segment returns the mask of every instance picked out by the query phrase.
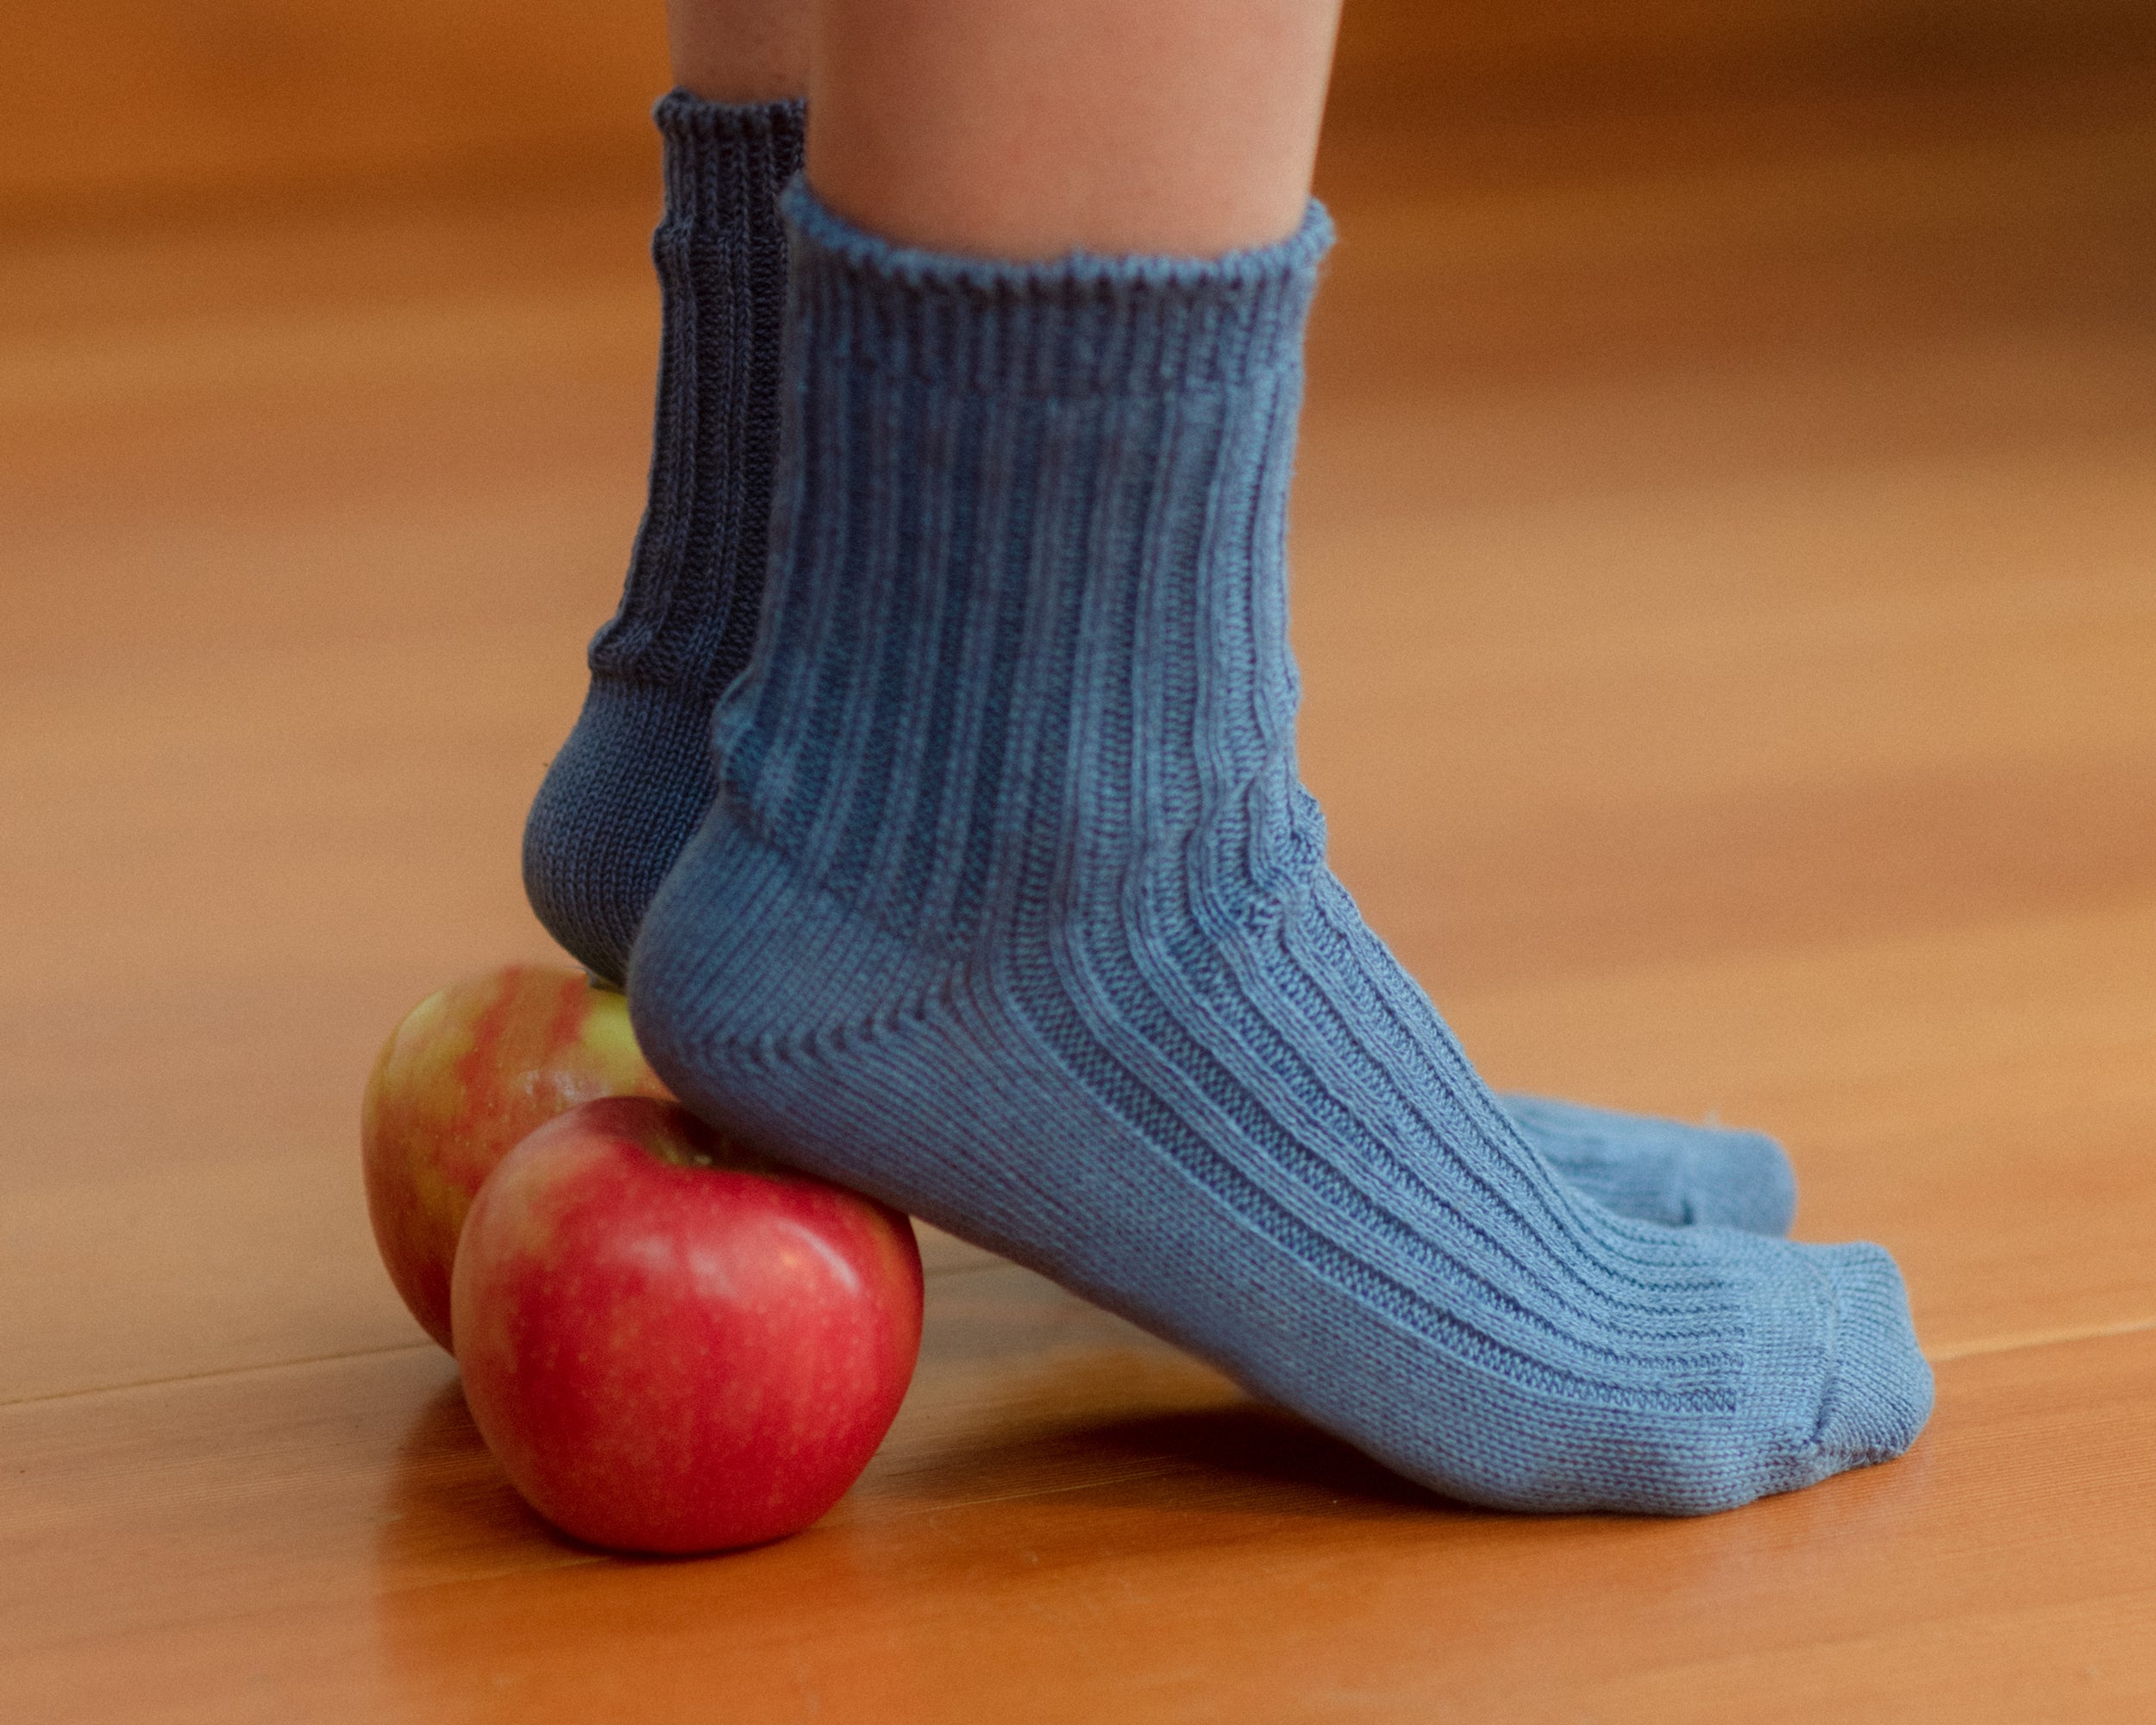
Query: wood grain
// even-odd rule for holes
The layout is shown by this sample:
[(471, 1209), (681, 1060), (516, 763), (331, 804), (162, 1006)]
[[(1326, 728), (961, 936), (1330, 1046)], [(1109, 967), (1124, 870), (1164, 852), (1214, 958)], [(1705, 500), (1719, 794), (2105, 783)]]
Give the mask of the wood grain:
[(582, 1719), (633, 1707), (642, 1717), (1154, 1719), (1245, 1718), (1813, 1720), (1824, 1716), (2135, 1719), (2156, 1699), (2147, 1638), (2156, 1605), (2156, 1465), (2144, 1437), (2156, 1408), (2156, 1335), (1995, 1352), (1944, 1366), (1936, 1429), (1905, 1461), (1704, 1521), (1507, 1518), (1431, 1499), (1292, 1419), (1253, 1406), (1204, 1369), (1011, 1267), (937, 1280), (926, 1352), (910, 1402), (867, 1477), (815, 1531), (762, 1550), (705, 1562), (624, 1563), (566, 1545), (534, 1521), (498, 1477), (463, 1412), (448, 1361), (429, 1349), (0, 1409), (0, 1439), (16, 1474), (0, 1529), (7, 1590), (0, 1640), (14, 1695), (38, 1720), (271, 1718)]
[(628, 1565), (561, 1543), (516, 1505), (373, 1260), (356, 1179), (355, 1096), (377, 1041), (406, 1005), (457, 971), (546, 952), (515, 878), (522, 811), (581, 693), (578, 645), (611, 607), (641, 499), (655, 307), (643, 251), (650, 188), (530, 185), (487, 198), (42, 234), (0, 252), (0, 1620), (9, 1721), (703, 1718), (2146, 1719), (2156, 1697), (2150, 1384), (2156, 1383), (2156, 122), (2136, 61), (2042, 53), (1933, 77), (1777, 82), (1793, 60), (1746, 48), (1750, 78), (1457, 108), (1335, 132), (1322, 171), (1345, 237), (1320, 304), (1294, 540), (1306, 760), (1348, 882), (1499, 1082), (1776, 1130), (1798, 1161), (1806, 1235), (1883, 1240), (1905, 1264), (1942, 1389), (1934, 1428), (1907, 1462), (1701, 1523), (1484, 1516), (1420, 1495), (1162, 1346), (957, 1242), (932, 1239), (929, 1352), (898, 1430), (855, 1494), (802, 1539), (705, 1564)]

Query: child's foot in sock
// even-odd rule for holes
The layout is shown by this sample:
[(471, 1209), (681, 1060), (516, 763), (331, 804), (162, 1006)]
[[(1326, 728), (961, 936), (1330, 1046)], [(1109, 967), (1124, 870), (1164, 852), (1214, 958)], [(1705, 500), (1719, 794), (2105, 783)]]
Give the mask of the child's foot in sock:
[(717, 718), (724, 794), (653, 902), (630, 969), (631, 1007), (647, 1054), (679, 1095), (718, 1124), (1026, 1264), (1202, 1355), (1420, 1481), (1473, 1501), (1522, 1509), (1702, 1512), (1898, 1454), (1923, 1424), (1932, 1393), (1893, 1263), (1874, 1246), (1802, 1246), (1718, 1228), (1671, 1230), (1621, 1218), (1570, 1191), (1526, 1144), (1324, 864), (1322, 820), (1296, 780), (1281, 549), (1304, 313), (1326, 232), (1321, 215), (1280, 247), (1208, 263), (1087, 259), (1005, 267), (897, 250), (846, 227), (798, 189), (787, 432), (764, 640)]
[(1501, 1094), (1496, 1099), (1516, 1128), (1570, 1185), (1620, 1214), (1672, 1226), (1714, 1225), (1778, 1237), (1789, 1232), (1797, 1201), (1794, 1172), (1780, 1145), (1764, 1133), (1682, 1123), (1520, 1094)]
[(591, 643), (592, 682), (580, 718), (551, 767), (528, 819), (523, 857), (528, 895), (542, 924), (596, 976), (619, 983), (636, 930), (653, 893), (712, 800), (709, 719), (718, 693), (747, 662), (755, 637), (768, 541), (787, 247), (777, 196), (801, 164), (804, 115), (799, 103), (718, 105), (676, 91), (655, 109), (664, 150), (666, 209), (652, 247), (662, 291), (662, 338), (649, 497), (620, 609)]
[[(523, 868), (531, 902), (542, 924), (598, 977), (619, 985), (635, 932), (657, 887), (707, 810), (716, 787), (710, 763), (711, 712), (719, 691), (748, 660), (760, 601), (777, 430), (780, 332), (786, 277), (786, 240), (777, 198), (800, 161), (803, 116), (798, 103), (722, 106), (677, 91), (655, 110), (665, 154), (667, 213), (654, 241), (664, 317), (650, 498), (621, 609), (592, 644), (592, 685), (579, 722), (550, 768), (526, 825)], [(1668, 1223), (1715, 1222), (1764, 1233), (1786, 1233), (1794, 1208), (1794, 1181), (1779, 1147), (1756, 1134), (1697, 1128), (1548, 1100), (1508, 1097), (1503, 1105), (1564, 1178), (1620, 1213)]]

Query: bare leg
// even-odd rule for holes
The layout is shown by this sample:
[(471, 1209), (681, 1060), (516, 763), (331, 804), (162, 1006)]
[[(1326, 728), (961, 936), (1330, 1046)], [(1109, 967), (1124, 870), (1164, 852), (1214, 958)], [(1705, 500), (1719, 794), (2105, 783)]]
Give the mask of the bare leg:
[(808, 88), (811, 12), (808, 0), (668, 0), (667, 13), (670, 60), (676, 85), (707, 100), (735, 104), (800, 98)]
[(835, 211), (891, 239), (940, 250), (1015, 260), (1055, 256), (1070, 249), (1205, 256), (1279, 241), (1297, 228), (1305, 210), (1338, 18), (1338, 0), (1097, 0), (1049, 6), (1034, 0), (816, 0), (810, 69), (809, 179)]

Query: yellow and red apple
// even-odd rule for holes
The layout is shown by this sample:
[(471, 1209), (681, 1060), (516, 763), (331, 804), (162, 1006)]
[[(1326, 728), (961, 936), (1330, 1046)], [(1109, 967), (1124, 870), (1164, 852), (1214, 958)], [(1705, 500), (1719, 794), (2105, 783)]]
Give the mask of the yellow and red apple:
[(399, 1024), (378, 1057), (367, 1088), (361, 1114), (367, 1197), (378, 1245), (392, 1280), (416, 1319), (445, 1348), (454, 1345), (449, 1280), (460, 1236), (474, 1195), (503, 1157), (536, 1128), (578, 1105), (608, 1096), (669, 1097), (637, 1048), (624, 997), (564, 967), (513, 965), (460, 981), (426, 998)]

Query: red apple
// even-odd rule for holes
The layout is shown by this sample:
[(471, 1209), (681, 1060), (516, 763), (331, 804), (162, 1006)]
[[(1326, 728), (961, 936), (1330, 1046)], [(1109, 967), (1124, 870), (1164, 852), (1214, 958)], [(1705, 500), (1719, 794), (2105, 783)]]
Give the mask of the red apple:
[(368, 1204), (379, 1248), (392, 1279), (415, 1318), (444, 1348), (453, 1346), (449, 1282), (458, 1238), (474, 1194), (501, 1159), (537, 1126), (576, 1105), (607, 1095), (669, 1096), (637, 1049), (622, 994), (592, 986), (582, 973), (556, 967), (513, 965), (456, 982), (421, 1001), (393, 1032), (374, 1065), (362, 1106), (362, 1148)]
[(824, 1513), (861, 1473), (893, 1421), (910, 1382), (921, 1334), (923, 1285), (918, 1245), (904, 1215), (843, 1188), (768, 1163), (716, 1134), (676, 1105), (628, 1097), (586, 1103), (542, 1127), (511, 1151), (485, 1185), (468, 1217), (454, 1265), (453, 1302), (466, 1398), (479, 1430), (519, 1492), (550, 1522), (592, 1545), (649, 1552), (689, 1552), (750, 1545), (800, 1530)]

